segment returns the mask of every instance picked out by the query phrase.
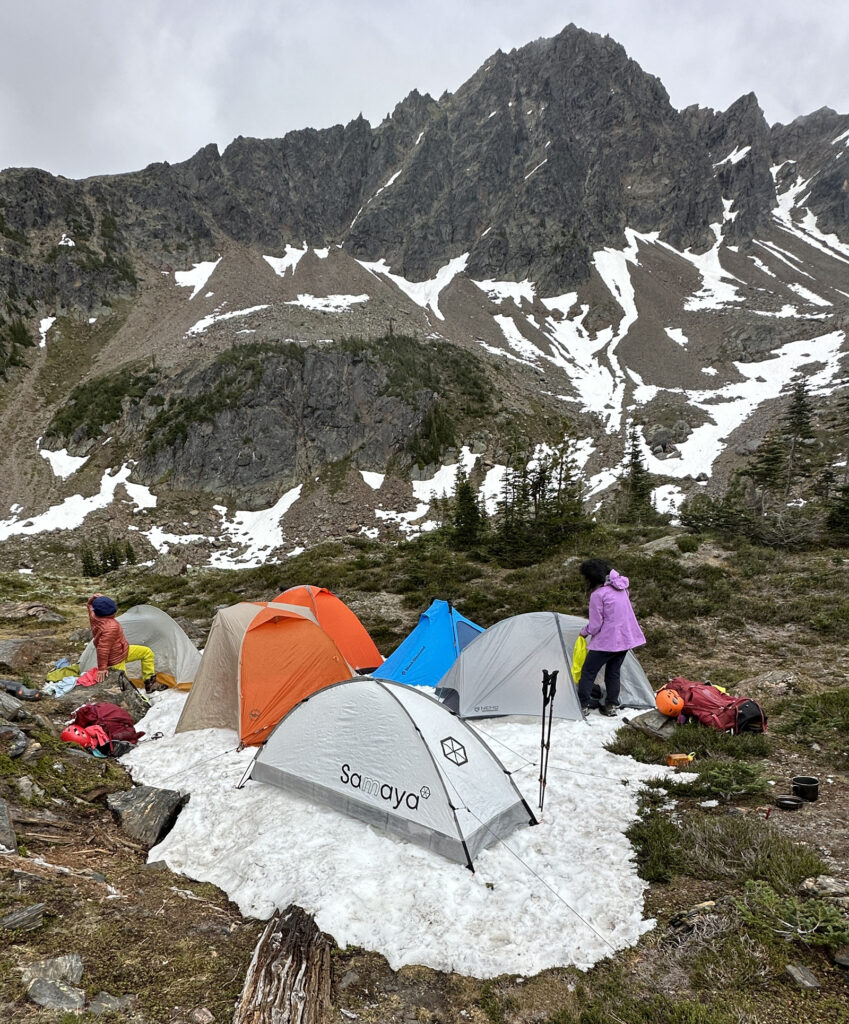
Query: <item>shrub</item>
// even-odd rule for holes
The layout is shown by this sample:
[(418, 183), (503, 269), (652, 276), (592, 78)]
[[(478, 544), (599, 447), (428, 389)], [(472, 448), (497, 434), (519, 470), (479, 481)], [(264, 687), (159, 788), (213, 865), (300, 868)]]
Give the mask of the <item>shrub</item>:
[(787, 941), (799, 941), (807, 945), (830, 946), (840, 946), (849, 942), (849, 926), (840, 911), (834, 904), (822, 899), (803, 899), (795, 895), (780, 895), (765, 881), (750, 881), (746, 883), (743, 899), (736, 902), (744, 921), (756, 930), (774, 934)]
[(700, 545), (699, 539), (695, 536), (688, 534), (677, 537), (675, 542), (679, 551), (683, 553), (692, 553), (697, 551)]
[(649, 882), (669, 882), (673, 876), (679, 859), (679, 841), (680, 835), (678, 827), (657, 810), (648, 810), (627, 830), (626, 835), (634, 849), (639, 876)]
[(815, 695), (793, 698), (783, 701), (777, 710), (782, 719), (776, 727), (778, 732), (787, 734), (802, 742), (817, 742), (823, 745), (839, 744), (844, 747), (849, 737), (849, 686)]
[(54, 416), (47, 429), (47, 436), (70, 438), (81, 426), (89, 438), (99, 433), (104, 426), (118, 419), (121, 415), (123, 400), (128, 397), (137, 401), (158, 381), (158, 372), (153, 369), (139, 373), (124, 369), (116, 373), (91, 380), (74, 388), (67, 402)]
[(779, 892), (792, 892), (805, 878), (825, 872), (826, 867), (816, 852), (781, 835), (777, 830), (761, 819), (734, 815), (700, 815), (687, 819), (680, 831), (680, 846), (683, 853), (683, 870), (692, 877), (709, 880), (720, 879), (765, 881)]

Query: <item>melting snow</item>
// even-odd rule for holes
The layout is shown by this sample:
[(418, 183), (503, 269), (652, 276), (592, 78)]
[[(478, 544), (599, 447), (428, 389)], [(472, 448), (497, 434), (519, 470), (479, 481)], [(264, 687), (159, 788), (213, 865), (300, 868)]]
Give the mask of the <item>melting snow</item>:
[(535, 294), (535, 284), (526, 278), (523, 282), (485, 280), (472, 282), (487, 294), (491, 300), (499, 304), (505, 299), (512, 299), (516, 306), (520, 307), (523, 300), (533, 305)]
[[(157, 743), (143, 741), (123, 759), (138, 783), (179, 788), (192, 796), (165, 840), (149, 852), (149, 861), (164, 860), (172, 869), (222, 887), (245, 915), (264, 918), (292, 902), (304, 907), (341, 946), (357, 945), (385, 954), (393, 970), (412, 963), (487, 979), (505, 973), (535, 974), (546, 968), (573, 964), (583, 969), (636, 941), (654, 923), (642, 917), (645, 883), (639, 878), (624, 832), (635, 819), (641, 782), (672, 770), (642, 764), (602, 749), (620, 723), (592, 716), (590, 725), (558, 721), (553, 724), (545, 817), (539, 826), (519, 829), (477, 856), (474, 873), (427, 850), (270, 785), (249, 781), (243, 790), (234, 789), (255, 751), (237, 751), (237, 734), (223, 729), (173, 735), (186, 696), (172, 691), (158, 696), (140, 728), (165, 734)], [(482, 723), (476, 728), (502, 760), (530, 805), (536, 804), (539, 725), (506, 718)]]
[(425, 131), (421, 131), (416, 139), (414, 145), (418, 145), (423, 137)]
[[(67, 497), (60, 503), (35, 516), (22, 518), (19, 513), (23, 510), (19, 505), (12, 506), (13, 518), (0, 521), (0, 541), (15, 535), (32, 535), (55, 530), (67, 530), (79, 528), (90, 513), (108, 506), (112, 503), (118, 486), (123, 483), (131, 501), (134, 505), (139, 491), (150, 492), (138, 485), (126, 485), (132, 469), (131, 464), (125, 464), (112, 474), (108, 469), (103, 474), (99, 492), (89, 497), (78, 494)], [(148, 503), (137, 507), (151, 507)]]
[(395, 172), (382, 187), (378, 188), (377, 192), (375, 194), (374, 199), (383, 191), (391, 186), (395, 182), (402, 172), (403, 168)]
[(191, 270), (174, 272), (175, 283), (181, 287), (189, 287), (193, 289), (190, 299), (191, 300), (203, 290), (215, 269), (221, 261), (221, 256), (216, 261), (196, 263)]
[[(285, 537), (280, 520), (301, 495), (302, 485), (297, 485), (282, 496), (274, 506), (258, 511), (237, 511), (233, 513), (232, 519), (228, 521), (226, 508), (222, 506), (213, 506), (221, 517), (221, 533), (231, 542), (232, 548), (225, 552), (215, 551), (209, 561), (212, 567), (224, 569), (239, 568), (252, 568), (263, 564), (271, 552), (282, 545)], [(233, 547), (243, 548), (241, 554), (233, 554)]]
[(66, 233), (63, 233), (61, 238), (58, 244), (60, 246), (75, 247), (75, 243), (73, 239), (69, 237)]
[(352, 295), (336, 294), (323, 297), (317, 297), (307, 293), (298, 295), (296, 300), (288, 301), (284, 304), (298, 306), (315, 311), (338, 313), (349, 310), (353, 305), (367, 302), (369, 298), (368, 294)]
[(315, 248), (313, 251), (318, 259), (327, 259), (329, 255), (329, 248)]
[(819, 306), (830, 306), (833, 304), (826, 300), (821, 296), (805, 288), (801, 284), (795, 283), (790, 283), (788, 287), (810, 303)]
[(483, 501), (487, 514), (491, 516), (496, 513), (498, 505), (504, 495), (504, 483), (506, 475), (506, 465), (494, 465), (487, 472), (479, 491), (479, 496)]
[(213, 313), (203, 318), (196, 323), (186, 332), (185, 337), (193, 336), (204, 333), (209, 327), (218, 322), (248, 315), (261, 310), (269, 308), (269, 304), (265, 304), (224, 313)]
[(509, 346), (524, 359), (533, 362), (537, 361), (543, 354), (537, 347), (524, 337), (513, 319), (503, 315), (495, 315), (494, 319), (500, 328)]
[(688, 341), (687, 337), (680, 328), (664, 328), (665, 332), (669, 338), (682, 347), (686, 348)]
[(849, 129), (832, 140), (832, 145), (839, 144), (840, 142), (844, 142), (849, 146)]
[(739, 162), (747, 156), (751, 149), (751, 146), (747, 146), (742, 148), (737, 147), (727, 156), (713, 165), (718, 167), (726, 163), (735, 164)]
[(674, 484), (665, 484), (655, 488), (652, 492), (652, 501), (658, 512), (676, 515), (686, 496), (679, 486)]
[(413, 492), (416, 499), (420, 502), (430, 501), (445, 494), (450, 496), (454, 493), (457, 469), (460, 465), (466, 474), (470, 473), (481, 453), (472, 453), (468, 446), (463, 446), (460, 452), (458, 463), (442, 466), (433, 477), (427, 480), (416, 480), (412, 481)]
[(367, 485), (374, 490), (380, 490), (385, 479), (385, 474), (370, 471), (360, 470), (361, 477)]
[(363, 268), (375, 275), (383, 275), (390, 280), (413, 301), (422, 308), (430, 308), (441, 321), (445, 319), (438, 306), (439, 295), (456, 276), (464, 271), (469, 258), (469, 253), (465, 253), (453, 259), (438, 271), (432, 280), (421, 282), (411, 282), (400, 276), (392, 273), (390, 268), (383, 259), (377, 262), (368, 262), (358, 261)]
[(690, 403), (702, 409), (713, 420), (695, 428), (686, 441), (677, 446), (682, 458), (658, 459), (643, 441), (643, 450), (649, 470), (658, 474), (680, 478), (710, 473), (715, 460), (722, 452), (724, 440), (766, 401), (777, 398), (802, 367), (821, 362), (825, 367), (807, 378), (813, 394), (826, 388), (840, 372), (841, 348), (846, 336), (840, 330), (817, 338), (792, 342), (781, 347), (772, 358), (752, 363), (735, 362), (734, 366), (745, 379), (740, 382), (732, 382), (714, 390), (676, 391), (685, 395)]
[(177, 535), (165, 532), (159, 526), (155, 526), (147, 531), (142, 531), (142, 535), (146, 537), (150, 544), (160, 553), (167, 553), (173, 546), (208, 540), (203, 534), (196, 534)]
[(66, 448), (54, 451), (39, 448), (41, 437), (36, 442), (37, 449), (42, 457), (49, 462), (52, 471), (55, 477), (66, 479), (78, 470), (89, 460), (90, 456), (74, 456), (69, 454)]
[(305, 241), (302, 248), (298, 248), (289, 244), (285, 245), (285, 253), (283, 257), (275, 257), (263, 255), (263, 258), (278, 276), (284, 277), (289, 269), (294, 273), (299, 262), (306, 254), (309, 250)]
[(536, 165), (529, 173), (524, 176), (524, 180), (528, 180), (537, 170), (547, 163), (547, 158)]
[(47, 317), (40, 320), (39, 329), (39, 337), (40, 335), (39, 348), (46, 348), (46, 335), (49, 330), (56, 321), (57, 317)]
[(693, 264), (702, 276), (702, 287), (685, 301), (684, 308), (688, 310), (717, 309), (730, 303), (740, 301), (737, 288), (728, 281), (740, 281), (722, 267), (720, 260), (720, 250), (722, 243), (722, 236), (719, 223), (711, 225), (716, 240), (714, 246), (704, 254), (694, 254), (691, 249), (680, 252), (661, 240), (658, 244)]

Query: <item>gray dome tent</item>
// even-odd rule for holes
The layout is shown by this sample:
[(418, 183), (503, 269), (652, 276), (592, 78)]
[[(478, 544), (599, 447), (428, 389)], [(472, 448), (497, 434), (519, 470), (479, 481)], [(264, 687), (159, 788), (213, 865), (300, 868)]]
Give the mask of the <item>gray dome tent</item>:
[(258, 752), (247, 777), (272, 784), (344, 812), (382, 830), (392, 832), (471, 868), (477, 852), (511, 833), (519, 825), (536, 824), (535, 817), (505, 769), (479, 735), (421, 689), (370, 677), (360, 677), (325, 687), (298, 704), (278, 724)]
[[(580, 720), (582, 715), (571, 673), (572, 652), (580, 630), (588, 623), (586, 619), (553, 612), (536, 612), (515, 616), (498, 622), (472, 641), (462, 652), (438, 685), (436, 693), (449, 709), (463, 718), (471, 718), (510, 715), (540, 715), (542, 711), (542, 670), (559, 670), (553, 715), (558, 718)], [(654, 707), (654, 695), (650, 684), (634, 653), (630, 650), (622, 665), (620, 702), (623, 706), (639, 708)], [(603, 688), (603, 670), (596, 679)]]
[[(154, 652), (157, 675), (163, 674), (172, 677), (176, 686), (186, 688), (193, 682), (202, 656), (175, 620), (163, 610), (150, 605), (138, 605), (116, 617), (123, 629), (128, 643), (150, 647)], [(89, 642), (80, 658), (80, 671), (85, 672), (98, 664), (93, 642)], [(141, 678), (141, 666), (137, 663), (128, 663), (128, 675), (132, 678)]]

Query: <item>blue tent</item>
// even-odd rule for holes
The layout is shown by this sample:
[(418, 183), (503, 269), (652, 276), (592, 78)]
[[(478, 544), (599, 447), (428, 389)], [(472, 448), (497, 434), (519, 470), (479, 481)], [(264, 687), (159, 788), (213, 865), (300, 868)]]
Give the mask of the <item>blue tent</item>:
[(441, 600), (434, 600), (426, 611), (422, 613), (415, 629), (383, 663), (371, 672), (372, 677), (387, 679), (415, 686), (435, 686), (450, 668), (461, 651), (476, 637), (483, 632), (483, 628), (463, 616), (448, 602)]

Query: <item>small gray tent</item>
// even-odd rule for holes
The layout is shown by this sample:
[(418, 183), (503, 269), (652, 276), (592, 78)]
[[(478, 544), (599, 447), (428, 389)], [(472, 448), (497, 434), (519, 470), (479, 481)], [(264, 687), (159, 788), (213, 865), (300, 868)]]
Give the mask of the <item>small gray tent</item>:
[[(201, 655), (175, 620), (164, 611), (154, 606), (140, 605), (132, 607), (116, 618), (123, 628), (128, 643), (150, 647), (154, 652), (157, 676), (162, 682), (184, 689), (190, 688), (201, 660)], [(98, 664), (93, 642), (89, 642), (80, 658), (80, 671), (85, 672)], [(141, 679), (141, 666), (137, 663), (128, 663), (128, 676)]]
[[(576, 688), (571, 677), (572, 652), (579, 632), (587, 623), (586, 619), (553, 612), (536, 612), (516, 616), (500, 621), (472, 641), (462, 652), (438, 685), (436, 693), (449, 709), (463, 718), (471, 718), (510, 715), (540, 715), (542, 710), (542, 670), (559, 670), (558, 682), (553, 714), (558, 718), (580, 720), (582, 716)], [(650, 684), (632, 650), (622, 665), (620, 702), (623, 706), (639, 708), (654, 707), (654, 695)], [(596, 681), (603, 687), (604, 677), (601, 671)]]
[(500, 762), (477, 733), (422, 690), (388, 680), (361, 677), (324, 687), (294, 707), (278, 724), (258, 752), (247, 777), (269, 783), (344, 812), (379, 829), (393, 833), (470, 867), (479, 851), (511, 833), (519, 825), (537, 824), (534, 815)]

